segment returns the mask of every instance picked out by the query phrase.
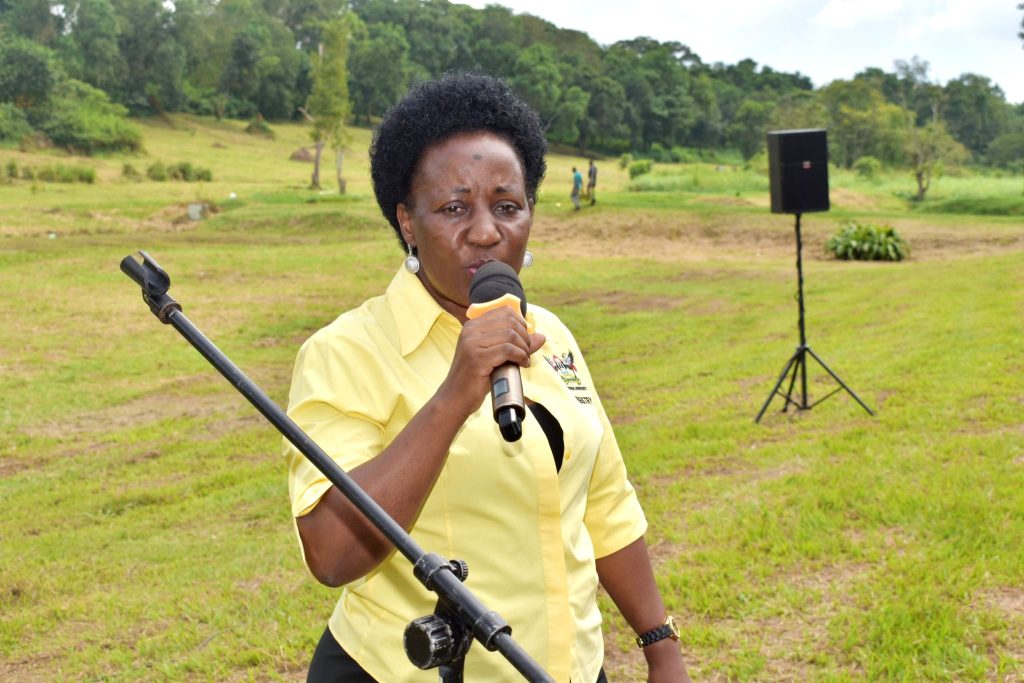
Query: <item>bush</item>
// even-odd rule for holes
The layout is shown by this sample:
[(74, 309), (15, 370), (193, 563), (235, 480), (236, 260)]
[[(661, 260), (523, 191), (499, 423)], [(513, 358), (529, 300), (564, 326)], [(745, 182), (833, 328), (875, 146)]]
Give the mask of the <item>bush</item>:
[(671, 152), (663, 147), (660, 143), (656, 142), (651, 144), (650, 155), (653, 160), (660, 163), (671, 163), (675, 161), (672, 157)]
[(873, 156), (862, 156), (855, 161), (853, 165), (853, 170), (862, 178), (870, 180), (875, 178), (879, 175), (883, 168), (882, 162)]
[(1013, 216), (1024, 216), (1024, 196), (1004, 196), (963, 197), (932, 201), (926, 203), (920, 206), (919, 210), (926, 213), (963, 214), (972, 215)]
[(628, 170), (630, 179), (649, 173), (651, 170), (653, 163), (650, 159), (642, 159), (630, 163)]
[(123, 178), (134, 181), (140, 181), (143, 175), (129, 163), (125, 163), (122, 168), (122, 172), (121, 174)]
[(834, 255), (837, 259), (850, 260), (900, 261), (909, 257), (909, 246), (891, 226), (881, 226), (874, 224), (863, 224), (852, 222), (826, 242), (826, 250)]
[(47, 116), (39, 127), (55, 145), (87, 154), (109, 151), (138, 151), (141, 147), (141, 134), (138, 128), (126, 120), (127, 110), (122, 106), (111, 102), (104, 92), (74, 79), (66, 79), (55, 88)]
[(168, 178), (167, 170), (163, 162), (158, 160), (147, 168), (146, 174), (149, 179), (154, 181), (161, 182), (166, 181)]
[(170, 179), (188, 182), (194, 181), (194, 173), (193, 168), (190, 162), (186, 161), (172, 164), (167, 167), (167, 174)]
[(147, 168), (147, 175), (151, 180), (158, 181), (174, 180), (187, 182), (212, 181), (212, 172), (208, 169), (194, 166), (188, 161), (174, 163), (166, 166), (159, 160)]
[(12, 159), (7, 162), (6, 167), (6, 175), (8, 178), (15, 179), (18, 177), (18, 167), (16, 161)]
[(32, 133), (32, 128), (27, 119), (24, 112), (12, 103), (8, 102), (0, 103), (0, 141), (11, 142), (16, 143)]
[(251, 120), (245, 129), (247, 133), (273, 139), (275, 138), (275, 134), (261, 114), (257, 113), (255, 117)]
[[(91, 184), (95, 183), (95, 169), (88, 166), (80, 166), (57, 164), (53, 166), (34, 167), (22, 166), (21, 171), (21, 177), (26, 180), (37, 180), (45, 182), (66, 183), (84, 183)], [(9, 161), (7, 168), (9, 178), (17, 178), (17, 165)]]
[(629, 153), (625, 153), (621, 155), (618, 161), (618, 165), (620, 169), (625, 170), (633, 160), (633, 156)]

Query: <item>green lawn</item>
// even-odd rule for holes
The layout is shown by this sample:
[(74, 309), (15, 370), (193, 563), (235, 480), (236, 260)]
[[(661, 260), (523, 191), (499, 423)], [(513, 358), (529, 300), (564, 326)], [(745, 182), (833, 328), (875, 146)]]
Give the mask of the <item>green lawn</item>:
[[(928, 213), (907, 206), (890, 179), (876, 186), (833, 174), (833, 212), (804, 217), (808, 339), (813, 348), (879, 414), (872, 418), (842, 392), (807, 412), (782, 414), (778, 398), (759, 425), (752, 421), (797, 341), (792, 217), (772, 215), (755, 187), (636, 192), (613, 160), (602, 161), (599, 202), (576, 214), (568, 210), (569, 168), (586, 160), (552, 156), (537, 213), (532, 249), (538, 262), (523, 278), (531, 299), (559, 313), (584, 348), (651, 523), (649, 538), (664, 594), (683, 627), (685, 652), (695, 678), (706, 680), (1017, 680), (1024, 676), (1024, 272), (1024, 228), (1019, 217)], [(168, 270), (187, 316), (276, 400), (284, 403), (294, 354), (309, 333), (384, 288), (403, 257), (371, 197), (365, 151), (370, 133), (359, 130), (345, 164), (349, 195), (332, 196), (333, 157), (326, 158), (324, 193), (307, 190), (311, 164), (287, 160), (309, 137), (302, 125), (276, 126), (275, 141), (246, 136), (240, 123), (181, 118), (176, 128), (145, 122), (146, 156), (70, 160), (51, 154), (0, 150), (0, 170), (7, 164), (76, 163), (97, 168), (96, 185), (13, 182), (0, 188), (0, 599), (0, 680), (300, 680), (337, 595), (304, 574), (291, 529), (279, 435), (172, 329), (157, 322), (117, 265), (124, 255), (145, 248)], [(852, 218), (891, 223), (911, 243), (912, 259), (900, 264), (834, 262), (821, 249), (840, 224)], [(120, 178), (125, 162), (142, 171), (157, 159), (211, 168), (209, 184), (133, 182)], [(623, 623), (606, 609), (611, 680), (640, 680), (641, 659)], [(937, 197), (1016, 195), (1022, 179), (978, 186), (976, 179), (945, 177), (936, 182)], [(186, 204), (209, 201), (218, 211), (201, 223), (185, 220)], [(836, 388), (813, 363), (810, 388), (813, 401)]]

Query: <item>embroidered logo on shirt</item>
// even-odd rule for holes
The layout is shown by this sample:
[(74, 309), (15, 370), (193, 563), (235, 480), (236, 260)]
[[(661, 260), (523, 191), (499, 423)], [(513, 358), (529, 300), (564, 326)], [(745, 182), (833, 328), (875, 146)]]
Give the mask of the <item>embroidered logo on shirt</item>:
[[(555, 355), (551, 357), (543, 356), (547, 362), (556, 372), (566, 385), (569, 390), (575, 392), (588, 392), (589, 388), (583, 385), (576, 368), (572, 352), (569, 351), (560, 355)], [(588, 404), (592, 404), (592, 399), (590, 396), (575, 394), (574, 396), (579, 403)]]

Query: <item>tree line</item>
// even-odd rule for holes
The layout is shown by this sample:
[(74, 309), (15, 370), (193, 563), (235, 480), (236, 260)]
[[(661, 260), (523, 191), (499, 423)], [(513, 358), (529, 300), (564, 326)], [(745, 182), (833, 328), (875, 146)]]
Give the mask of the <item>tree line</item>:
[[(639, 37), (603, 47), (585, 34), (494, 4), (480, 10), (442, 0), (173, 0), (0, 0), (0, 139), (16, 140), (31, 132), (48, 136), (53, 142), (85, 152), (138, 147), (138, 136), (122, 115), (159, 115), (179, 111), (219, 117), (281, 119), (343, 115), (356, 123), (370, 124), (414, 82), (453, 69), (479, 69), (505, 77), (541, 115), (550, 140), (586, 153), (635, 154), (671, 158), (679, 148), (738, 149), (747, 159), (762, 151), (765, 131), (776, 128), (827, 127), (833, 160), (850, 168), (861, 159), (920, 168), (925, 175), (936, 158), (1019, 168), (1024, 151), (1024, 104), (1009, 104), (1000, 88), (983, 75), (965, 74), (942, 85), (930, 80), (926, 61), (897, 62), (891, 72), (873, 68), (815, 89), (807, 76), (773, 70), (748, 58), (735, 64), (706, 63), (683, 43)], [(317, 92), (316, 83), (329, 44), (346, 51), (341, 75), (336, 66)], [(343, 143), (343, 132), (321, 125), (319, 142)], [(330, 91), (347, 94), (342, 105)]]

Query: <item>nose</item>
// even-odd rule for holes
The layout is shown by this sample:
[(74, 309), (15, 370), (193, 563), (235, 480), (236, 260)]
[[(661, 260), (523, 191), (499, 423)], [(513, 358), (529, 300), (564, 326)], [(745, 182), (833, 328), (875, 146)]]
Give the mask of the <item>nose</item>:
[(481, 208), (474, 212), (473, 219), (470, 224), (467, 238), (470, 243), (476, 246), (491, 246), (501, 241), (501, 233), (499, 229), (495, 218), (489, 210)]

